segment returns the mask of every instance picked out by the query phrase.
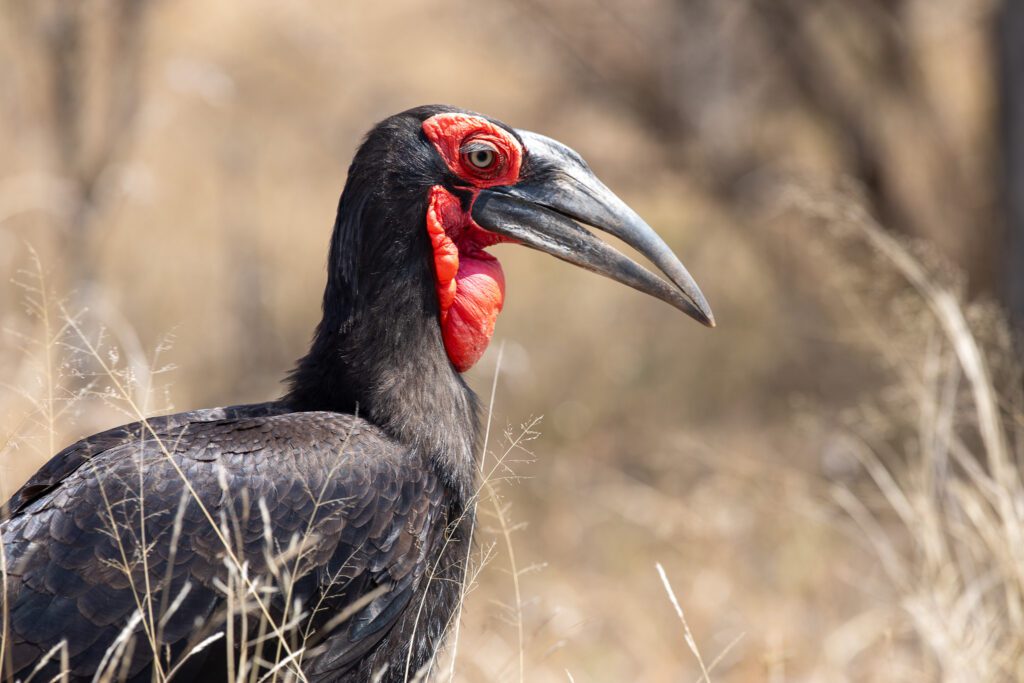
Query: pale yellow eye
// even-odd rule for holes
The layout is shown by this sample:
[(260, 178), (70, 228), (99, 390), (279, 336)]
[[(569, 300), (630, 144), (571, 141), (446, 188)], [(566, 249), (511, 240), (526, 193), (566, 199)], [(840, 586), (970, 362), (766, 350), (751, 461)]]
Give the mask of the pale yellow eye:
[(468, 157), (469, 162), (475, 167), (481, 169), (486, 169), (492, 166), (495, 160), (495, 151), (488, 149), (477, 149), (469, 152)]

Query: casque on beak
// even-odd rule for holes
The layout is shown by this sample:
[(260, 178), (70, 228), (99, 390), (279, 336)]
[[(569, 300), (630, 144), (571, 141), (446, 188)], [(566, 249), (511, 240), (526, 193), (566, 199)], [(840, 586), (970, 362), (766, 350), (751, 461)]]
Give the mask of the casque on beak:
[[(573, 264), (600, 274), (667, 302), (707, 326), (715, 327), (713, 314), (703, 294), (684, 266), (656, 232), (597, 178), (578, 154), (555, 140), (527, 131), (517, 131), (523, 141), (528, 167), (519, 183), (480, 190), (472, 209), (472, 217), (478, 225)], [(577, 220), (619, 238), (650, 260), (666, 276), (667, 281), (619, 252), (581, 226)]]

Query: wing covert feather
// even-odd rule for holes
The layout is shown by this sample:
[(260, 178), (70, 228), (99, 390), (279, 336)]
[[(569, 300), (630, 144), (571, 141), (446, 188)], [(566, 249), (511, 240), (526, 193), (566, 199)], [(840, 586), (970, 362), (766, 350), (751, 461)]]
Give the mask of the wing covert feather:
[[(424, 574), (429, 550), (443, 524), (443, 490), (425, 458), (395, 443), (379, 430), (354, 416), (323, 412), (283, 413), (272, 404), (182, 414), (109, 430), (71, 446), (49, 462), (12, 498), (2, 532), (9, 565), (9, 634), (16, 671), (28, 672), (42, 654), (65, 638), (74, 676), (91, 677), (111, 643), (137, 613), (154, 612), (159, 650), (178, 657), (199, 637), (223, 627), (224, 584), (228, 575), (224, 537), (252, 576), (269, 582), (285, 568), (292, 579), (266, 602), (276, 620), (301, 603), (303, 631), (330, 638), (332, 670), (343, 671), (377, 643), (402, 612)], [(135, 629), (136, 644), (130, 674), (147, 679), (153, 656), (143, 621)], [(383, 584), (388, 589), (328, 635), (316, 631), (348, 605)], [(186, 476), (196, 496), (191, 496), (180, 475)]]

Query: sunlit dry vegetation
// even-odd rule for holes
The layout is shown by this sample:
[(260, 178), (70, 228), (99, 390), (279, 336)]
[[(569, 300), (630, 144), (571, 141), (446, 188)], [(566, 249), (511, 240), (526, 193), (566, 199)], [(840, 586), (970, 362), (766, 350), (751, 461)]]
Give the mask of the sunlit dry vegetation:
[[(0, 246), (0, 472), (6, 496), (62, 446), (100, 429), (169, 411), (274, 398), (317, 321), (328, 235), (348, 159), (370, 124), (402, 108), (436, 100), (474, 109), (570, 143), (680, 254), (714, 305), (720, 329), (703, 331), (657, 302), (524, 250), (500, 247), (509, 293), (491, 351), (469, 376), (489, 414), (466, 599), (446, 652), (428, 674), (444, 681), (1012, 681), (1024, 678), (1024, 517), (1022, 368), (1003, 285), (1015, 273), (1003, 210), (996, 27), (1003, 10), (994, 0), (639, 2), (376, 3), (98, 0), (22, 2), (0, 2)], [(301, 563), (301, 538), (293, 548), (267, 548), (270, 585), (254, 585), (244, 566), (228, 567), (233, 609), (253, 616), (254, 630), (196, 634), (195, 648), (211, 637), (280, 640), (279, 658), (253, 666), (239, 680), (294, 676), (304, 643), (298, 620), (271, 624), (259, 610), (266, 590), (287, 591)], [(141, 638), (124, 638), (110, 656), (109, 681), (130, 648), (148, 647), (174, 597), (139, 588)], [(230, 548), (233, 521), (212, 519)]]

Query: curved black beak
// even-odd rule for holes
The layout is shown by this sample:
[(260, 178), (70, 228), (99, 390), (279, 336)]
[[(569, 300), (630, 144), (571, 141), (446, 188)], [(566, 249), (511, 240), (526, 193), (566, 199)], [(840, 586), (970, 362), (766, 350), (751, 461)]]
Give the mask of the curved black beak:
[[(707, 326), (715, 327), (713, 314), (699, 287), (676, 256), (652, 228), (598, 179), (576, 152), (552, 139), (526, 131), (518, 131), (526, 149), (523, 180), (515, 185), (496, 187), (480, 191), (473, 205), (472, 217), (481, 227), (605, 276), (667, 302)], [(575, 222), (582, 222), (619, 238), (642, 254), (658, 267), (668, 280), (663, 279), (619, 252)]]

